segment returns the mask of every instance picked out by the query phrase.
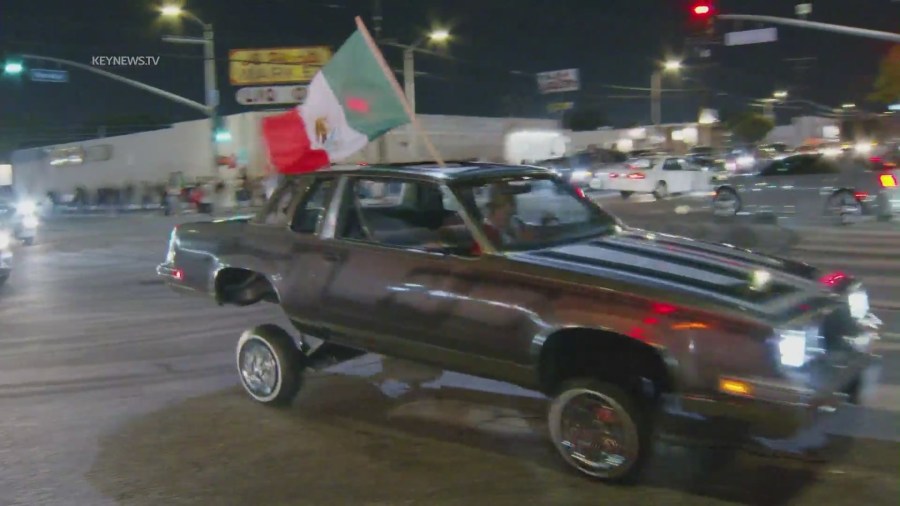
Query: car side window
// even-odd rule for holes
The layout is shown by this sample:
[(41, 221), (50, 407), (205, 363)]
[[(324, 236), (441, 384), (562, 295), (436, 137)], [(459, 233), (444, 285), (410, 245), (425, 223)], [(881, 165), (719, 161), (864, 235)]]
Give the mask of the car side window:
[(292, 230), (299, 233), (310, 234), (318, 233), (324, 218), (336, 185), (336, 178), (332, 176), (317, 178), (308, 189), (302, 202), (298, 205), (291, 223)]
[[(468, 248), (475, 242), (465, 225), (457, 205), (446, 205), (454, 199), (448, 191), (436, 184), (427, 182), (384, 179), (370, 179), (361, 178), (350, 180), (337, 233), (338, 238), (374, 243), (389, 246), (415, 249), (448, 248)], [(366, 193), (366, 188), (377, 188), (385, 190), (377, 194)]]
[(780, 176), (789, 174), (789, 167), (787, 163), (782, 160), (778, 160), (771, 163), (764, 169), (760, 173), (761, 176)]
[(801, 175), (818, 175), (839, 174), (841, 171), (840, 167), (834, 162), (827, 159), (821, 158), (808, 164), (801, 169)]
[(682, 170), (682, 167), (677, 159), (666, 159), (663, 165), (662, 169), (666, 171), (671, 171)]
[(287, 181), (280, 186), (275, 192), (269, 202), (264, 216), (262, 222), (267, 225), (286, 226), (290, 220), (290, 208), (293, 201), (297, 194), (297, 190), (299, 186), (295, 181)]

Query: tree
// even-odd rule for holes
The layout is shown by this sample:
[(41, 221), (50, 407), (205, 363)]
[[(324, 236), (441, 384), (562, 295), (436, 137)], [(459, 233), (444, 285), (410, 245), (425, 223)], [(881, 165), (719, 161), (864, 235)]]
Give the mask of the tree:
[(604, 113), (599, 109), (590, 107), (567, 111), (563, 118), (563, 123), (564, 127), (574, 131), (589, 131), (598, 129), (609, 124)]
[(895, 44), (882, 61), (879, 74), (875, 82), (873, 93), (869, 96), (870, 100), (886, 104), (891, 104), (900, 101), (900, 44)]
[(737, 116), (730, 122), (729, 127), (733, 134), (743, 142), (752, 143), (756, 143), (762, 140), (775, 126), (772, 120), (762, 115), (751, 112), (746, 112)]

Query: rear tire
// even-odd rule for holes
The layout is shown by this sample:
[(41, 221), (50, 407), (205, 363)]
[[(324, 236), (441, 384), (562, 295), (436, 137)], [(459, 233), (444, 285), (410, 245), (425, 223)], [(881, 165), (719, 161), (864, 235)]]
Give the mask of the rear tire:
[(620, 191), (620, 196), (621, 194), (622, 199), (627, 199), (631, 197), (633, 193), (632, 191)]
[(244, 332), (238, 341), (236, 353), (236, 363), (241, 384), (250, 397), (262, 404), (272, 406), (286, 406), (290, 404), (302, 385), (302, 374), (306, 364), (305, 356), (296, 345), (293, 339), (286, 331), (275, 325), (262, 325)]
[(653, 191), (653, 195), (657, 200), (661, 200), (665, 199), (668, 195), (667, 184), (663, 181), (659, 181)]
[[(566, 463), (582, 474), (598, 480), (619, 484), (634, 483), (638, 478), (653, 450), (653, 439), (651, 417), (647, 409), (640, 401), (617, 385), (590, 378), (576, 378), (563, 383), (551, 402), (548, 417), (551, 440)], [(597, 429), (597, 425), (601, 425), (605, 433), (601, 436), (591, 432)], [(617, 428), (615, 435), (611, 434), (613, 427)], [(595, 456), (603, 459), (592, 460)]]

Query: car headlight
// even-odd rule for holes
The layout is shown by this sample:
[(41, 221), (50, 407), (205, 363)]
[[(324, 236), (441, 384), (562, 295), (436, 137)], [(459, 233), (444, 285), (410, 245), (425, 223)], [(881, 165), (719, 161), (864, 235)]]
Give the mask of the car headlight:
[(39, 224), (39, 221), (37, 217), (32, 215), (28, 215), (23, 218), (22, 223), (23, 227), (29, 229), (33, 228), (37, 228)]
[(848, 303), (851, 315), (854, 319), (859, 320), (866, 317), (870, 310), (867, 292), (861, 288), (856, 288), (849, 293), (847, 297), (848, 299)]
[(0, 250), (6, 249), (10, 246), (11, 242), (11, 237), (9, 233), (5, 231), (0, 231)]
[(31, 215), (36, 213), (37, 207), (36, 203), (32, 201), (27, 200), (19, 202), (17, 206), (17, 210), (20, 214), (25, 215)]
[(783, 366), (790, 367), (801, 367), (806, 363), (807, 351), (807, 338), (806, 331), (800, 330), (780, 330), (777, 336), (777, 344), (780, 362)]

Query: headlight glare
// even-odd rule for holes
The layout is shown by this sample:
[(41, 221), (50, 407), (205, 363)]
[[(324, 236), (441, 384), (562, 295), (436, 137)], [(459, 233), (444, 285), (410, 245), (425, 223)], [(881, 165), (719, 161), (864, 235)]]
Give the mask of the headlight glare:
[(783, 330), (779, 332), (778, 341), (778, 347), (781, 365), (789, 367), (802, 367), (806, 361), (806, 351), (807, 337), (805, 331), (795, 330)]
[(29, 229), (33, 228), (37, 228), (39, 224), (38, 218), (32, 215), (28, 215), (23, 218), (22, 223), (23, 227)]
[(848, 303), (851, 315), (853, 318), (858, 320), (864, 318), (869, 312), (870, 307), (869, 306), (868, 296), (866, 291), (862, 289), (857, 289), (852, 291), (848, 295)]
[(37, 212), (37, 206), (35, 202), (29, 200), (25, 200), (18, 203), (17, 210), (20, 214), (25, 215), (31, 215)]

